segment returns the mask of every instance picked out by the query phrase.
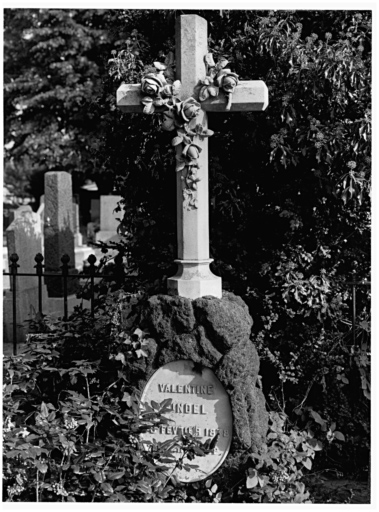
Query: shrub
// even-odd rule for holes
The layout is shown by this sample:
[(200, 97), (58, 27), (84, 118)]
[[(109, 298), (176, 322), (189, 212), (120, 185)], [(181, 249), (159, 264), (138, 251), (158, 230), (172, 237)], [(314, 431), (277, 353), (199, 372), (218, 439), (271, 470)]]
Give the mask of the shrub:
[[(79, 308), (65, 323), (43, 318), (45, 334), (33, 336), (24, 353), (18, 356), (4, 357), (4, 496), (6, 501), (121, 502), (226, 502), (305, 501), (309, 498), (301, 483), (303, 467), (309, 468), (318, 446), (309, 430), (284, 432), (284, 417), (273, 412), (267, 443), (260, 453), (247, 453), (247, 463), (242, 468), (246, 473), (246, 485), (231, 487), (229, 476), (220, 468), (213, 478), (191, 484), (182, 484), (175, 479), (174, 471), (176, 467), (190, 469), (195, 455), (205, 455), (213, 449), (212, 440), (201, 442), (187, 434), (161, 443), (142, 443), (138, 436), (155, 426), (169, 421), (165, 417), (170, 402), (141, 404), (136, 383), (143, 373), (148, 334), (135, 327), (136, 307), (144, 295), (117, 291), (102, 296), (95, 318)], [(125, 330), (120, 326), (120, 315), (131, 329)], [(179, 446), (182, 455), (176, 459), (173, 452)]]
[[(132, 334), (120, 330), (117, 322), (120, 298), (130, 302), (136, 297), (118, 291), (106, 297), (99, 314), (94, 320), (86, 311), (77, 311), (68, 322), (58, 323), (45, 320), (50, 332), (31, 341), (24, 354), (5, 358), (4, 419), (4, 495), (7, 501), (71, 501), (142, 502), (183, 501), (187, 496), (172, 474), (176, 467), (190, 468), (195, 453), (200, 456), (211, 451), (211, 442), (202, 443), (186, 434), (164, 443), (151, 442), (142, 444), (138, 435), (160, 424), (169, 422), (164, 416), (170, 406), (167, 400), (159, 404), (141, 404), (132, 380), (139, 362), (146, 356), (143, 350), (145, 334), (135, 328)], [(176, 459), (172, 451), (179, 446), (182, 455)]]

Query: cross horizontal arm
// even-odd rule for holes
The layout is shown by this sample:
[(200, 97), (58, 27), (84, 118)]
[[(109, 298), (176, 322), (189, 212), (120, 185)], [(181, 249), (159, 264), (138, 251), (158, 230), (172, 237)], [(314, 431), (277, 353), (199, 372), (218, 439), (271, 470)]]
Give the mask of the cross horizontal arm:
[[(268, 105), (268, 90), (266, 84), (260, 80), (256, 80), (254, 81), (239, 81), (238, 85), (233, 93), (231, 111), (262, 111), (266, 109)], [(209, 98), (201, 103), (203, 109), (208, 112), (224, 112), (226, 107), (227, 99), (222, 91), (217, 97)]]
[(144, 106), (141, 102), (142, 95), (141, 94), (141, 84), (122, 84), (117, 91), (117, 105), (120, 110), (124, 112), (131, 112), (142, 113)]
[[(254, 81), (240, 81), (233, 94), (233, 102), (230, 111), (262, 111), (266, 109), (268, 105), (268, 89), (264, 82), (260, 80)], [(123, 112), (136, 113), (142, 113), (144, 106), (141, 102), (141, 88), (140, 84), (122, 84), (117, 91), (117, 105)], [(201, 103), (203, 110), (210, 112), (224, 112), (227, 101), (225, 95), (221, 91), (220, 95), (214, 98), (209, 98)]]

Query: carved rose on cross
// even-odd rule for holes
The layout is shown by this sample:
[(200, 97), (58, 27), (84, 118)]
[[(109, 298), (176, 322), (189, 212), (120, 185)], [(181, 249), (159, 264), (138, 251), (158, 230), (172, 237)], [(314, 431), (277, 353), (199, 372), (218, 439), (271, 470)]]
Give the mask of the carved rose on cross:
[(183, 124), (187, 123), (196, 117), (199, 113), (201, 109), (201, 105), (192, 97), (191, 97), (176, 105), (176, 111), (180, 120)]
[(153, 97), (158, 95), (166, 83), (166, 79), (162, 73), (149, 73), (142, 78), (141, 87), (141, 91), (146, 94)]
[(166, 84), (163, 88), (161, 92), (162, 97), (171, 98), (178, 96), (180, 92), (181, 87), (181, 83), (179, 80), (175, 80), (173, 84)]
[(217, 76), (216, 79), (217, 83), (224, 91), (225, 92), (229, 94), (234, 92), (235, 89), (238, 84), (238, 76), (237, 74), (232, 72), (228, 69), (224, 69), (226, 70), (222, 70)]
[[(141, 80), (141, 91), (145, 96), (140, 100), (144, 106), (143, 112), (150, 115), (155, 111), (155, 107), (164, 107), (162, 129), (168, 131), (176, 131), (177, 135), (172, 139), (172, 145), (177, 147), (177, 160), (176, 171), (183, 171), (182, 178), (184, 182), (183, 195), (185, 206), (189, 209), (198, 208), (197, 193), (197, 184), (200, 180), (197, 174), (199, 167), (198, 159), (202, 150), (200, 143), (206, 137), (213, 135), (213, 131), (209, 130), (200, 123), (196, 123), (196, 119), (201, 109), (201, 104), (193, 96), (179, 102), (181, 84), (179, 80), (172, 82), (172, 77), (168, 75), (166, 80), (165, 73), (167, 66), (158, 62), (154, 62), (155, 72), (148, 72)], [(210, 94), (215, 95), (214, 90), (218, 93), (219, 87), (213, 84), (216, 73), (209, 78)]]
[(182, 152), (182, 155), (187, 157), (191, 160), (196, 160), (199, 158), (201, 150), (202, 150), (200, 146), (199, 146), (195, 144), (191, 143), (186, 145), (185, 146)]
[(210, 96), (216, 97), (219, 93), (219, 90), (222, 89), (227, 97), (228, 101), (226, 106), (226, 110), (230, 110), (232, 103), (232, 96), (238, 83), (238, 75), (229, 69), (224, 69), (228, 62), (225, 58), (222, 58), (215, 64), (211, 53), (208, 53), (204, 58), (207, 69), (207, 75), (204, 79), (200, 81), (201, 86), (199, 96), (199, 101), (205, 101)]
[(141, 92), (146, 95), (141, 100), (144, 106), (143, 112), (147, 114), (151, 114), (155, 112), (155, 107), (161, 107), (165, 105), (169, 106), (175, 104), (178, 100), (177, 96), (180, 94), (181, 84), (179, 80), (177, 80), (172, 83), (168, 83), (164, 74), (167, 67), (166, 65), (158, 62), (154, 62), (154, 66), (157, 72), (149, 72), (142, 78), (141, 85)]
[(171, 131), (177, 128), (181, 128), (186, 127), (187, 129), (190, 122), (194, 120), (200, 111), (201, 105), (193, 98), (191, 97), (184, 101), (176, 103), (173, 107), (169, 107), (170, 111), (164, 112), (164, 119), (162, 125), (162, 129), (167, 131)]

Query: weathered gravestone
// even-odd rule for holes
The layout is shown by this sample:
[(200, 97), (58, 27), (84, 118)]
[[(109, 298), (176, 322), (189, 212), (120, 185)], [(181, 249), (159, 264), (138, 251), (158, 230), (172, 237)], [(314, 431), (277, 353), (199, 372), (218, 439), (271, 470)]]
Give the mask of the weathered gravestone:
[[(183, 156), (192, 143), (188, 138), (190, 132), (209, 133), (207, 126), (207, 112), (223, 112), (227, 101), (223, 92), (202, 101), (201, 109), (196, 100), (199, 96), (198, 84), (205, 78), (207, 71), (205, 60), (207, 53), (207, 22), (195, 14), (177, 17), (176, 36), (176, 67), (177, 79), (181, 81), (180, 99), (183, 103), (172, 106), (176, 112), (189, 112), (197, 117), (187, 124), (181, 124), (173, 143), (177, 148), (177, 160), (184, 163), (177, 167), (177, 203), (178, 273), (168, 280), (169, 295), (161, 295), (150, 297), (140, 310), (139, 325), (153, 336), (144, 349), (149, 356), (135, 368), (135, 376), (142, 391), (153, 374), (183, 360), (195, 363), (201, 378), (212, 371), (229, 396), (233, 419), (233, 441), (231, 450), (237, 458), (242, 450), (258, 448), (264, 440), (267, 431), (268, 417), (259, 378), (259, 357), (250, 336), (253, 321), (243, 300), (230, 293), (222, 292), (221, 279), (210, 272), (208, 212), (208, 149), (207, 136), (197, 138), (193, 152), (197, 157), (196, 163)], [(230, 94), (227, 94), (230, 111), (262, 111), (268, 106), (268, 94), (266, 85), (260, 80), (240, 82), (233, 90), (233, 103), (230, 108)], [(125, 112), (143, 112), (150, 106), (148, 97), (141, 106), (141, 85), (121, 85), (117, 93), (117, 105)], [(149, 78), (152, 90), (160, 88), (161, 78), (150, 73)], [(199, 458), (197, 462), (206, 477), (212, 470)], [(171, 111), (166, 117), (163, 125), (168, 126), (175, 116)], [(220, 418), (216, 419), (216, 430), (224, 431)], [(170, 382), (175, 387), (180, 386), (182, 377), (178, 376), (177, 381)], [(149, 383), (142, 396), (146, 398), (150, 397)], [(167, 439), (174, 437), (175, 432), (165, 433)], [(191, 176), (193, 184), (188, 186)], [(160, 97), (155, 104), (159, 106)], [(197, 475), (189, 478), (199, 479)], [(182, 421), (176, 421), (178, 427)], [(217, 449), (223, 452), (218, 444)]]
[(100, 222), (100, 199), (98, 198), (92, 198), (90, 204), (90, 206), (91, 222), (98, 223)]
[(122, 216), (122, 212), (117, 212), (114, 210), (118, 207), (118, 203), (122, 198), (122, 196), (116, 195), (100, 195), (100, 231), (96, 235), (96, 241), (100, 240), (105, 242), (113, 237), (117, 236), (117, 229), (120, 223), (120, 219)]
[[(27, 273), (36, 274), (35, 263), (34, 257), (39, 253), (42, 253), (42, 232), (40, 218), (38, 214), (33, 212), (30, 206), (22, 206), (15, 211), (15, 218), (6, 231), (8, 254), (9, 256), (15, 253), (19, 256), (18, 265), (18, 273)], [(28, 331), (27, 320), (31, 320), (38, 311), (38, 281), (36, 277), (21, 276), (17, 279), (16, 286), (17, 342), (23, 342)], [(13, 302), (13, 281), (11, 278), (10, 283), (11, 291), (5, 292), (3, 311), (4, 325), (4, 342), (8, 343), (12, 341), (13, 333), (13, 312), (12, 308)], [(47, 294), (46, 287), (42, 285), (41, 295), (43, 311), (47, 309)]]
[[(61, 172), (54, 171), (45, 173), (45, 185), (44, 228), (45, 272), (60, 273), (62, 264), (61, 259), (64, 254), (68, 255), (70, 259), (69, 264), (70, 269), (69, 273), (72, 274), (78, 273), (75, 269), (75, 253), (73, 217), (73, 211), (72, 184), (71, 175), (66, 172)], [(47, 286), (49, 297), (62, 297), (64, 292), (63, 287), (63, 279), (60, 277), (46, 277), (45, 282)], [(68, 295), (74, 293), (78, 287), (75, 279), (69, 278), (67, 282)]]
[[(176, 476), (180, 481), (189, 482), (201, 480), (218, 469), (226, 457), (230, 448), (232, 436), (232, 413), (228, 395), (215, 375), (209, 368), (199, 368), (192, 360), (177, 360), (169, 363), (158, 369), (150, 379), (145, 388), (141, 398), (141, 403), (161, 403), (168, 400), (166, 416), (170, 421), (167, 425), (162, 425), (143, 435), (143, 441), (150, 441), (154, 440), (164, 442), (167, 438), (187, 433), (199, 439), (215, 438), (215, 446), (213, 452), (191, 463), (195, 464), (199, 462), (198, 467), (190, 470), (181, 469), (177, 471)], [(178, 458), (182, 458), (183, 454), (179, 446), (172, 450)]]

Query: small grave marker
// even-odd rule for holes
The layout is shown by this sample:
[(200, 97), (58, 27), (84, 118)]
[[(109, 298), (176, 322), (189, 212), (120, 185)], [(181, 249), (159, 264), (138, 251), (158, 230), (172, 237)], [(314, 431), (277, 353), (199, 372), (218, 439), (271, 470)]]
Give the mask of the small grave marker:
[[(205, 456), (196, 456), (189, 464), (199, 466), (188, 471), (181, 469), (177, 469), (175, 475), (181, 482), (193, 482), (205, 479), (220, 467), (227, 455), (231, 444), (232, 434), (232, 412), (229, 397), (222, 385), (210, 368), (203, 368), (197, 372), (195, 362), (188, 360), (179, 360), (168, 363), (156, 371), (146, 385), (140, 401), (149, 404), (153, 401), (159, 403), (167, 399), (172, 399), (169, 412), (164, 415), (171, 420), (169, 424), (163, 425), (151, 432), (143, 435), (142, 439), (148, 441), (155, 439), (159, 442), (163, 442), (189, 432), (203, 442), (207, 439), (213, 438), (218, 434), (217, 442), (213, 452)], [(175, 455), (179, 458), (181, 454), (179, 447)]]
[(117, 235), (117, 230), (120, 224), (120, 220), (116, 220), (122, 218), (123, 212), (119, 211), (120, 212), (115, 211), (118, 206), (118, 202), (122, 200), (122, 196), (118, 195), (100, 195), (100, 229), (96, 236), (96, 240), (106, 241)]

